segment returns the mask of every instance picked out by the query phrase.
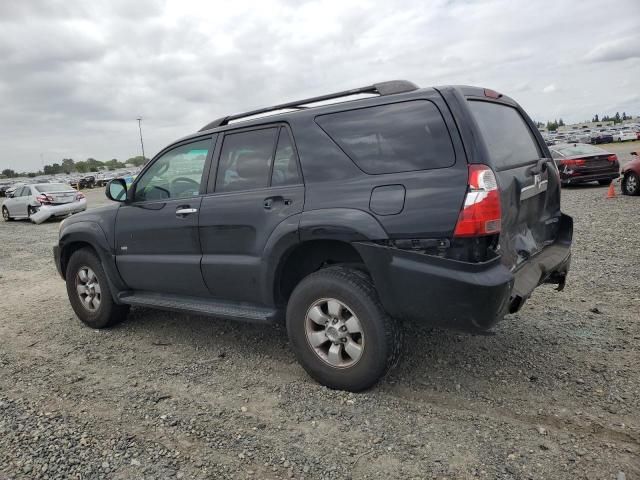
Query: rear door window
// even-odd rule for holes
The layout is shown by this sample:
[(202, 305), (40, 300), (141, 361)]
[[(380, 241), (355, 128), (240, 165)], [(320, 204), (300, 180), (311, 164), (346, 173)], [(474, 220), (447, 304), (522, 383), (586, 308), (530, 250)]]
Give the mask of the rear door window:
[(442, 168), (455, 164), (455, 155), (451, 139), (444, 120), (436, 105), (426, 100), (417, 100), (341, 112), (318, 116), (316, 122), (356, 164), (360, 169), (369, 174), (380, 174)]
[(268, 187), (276, 138), (277, 128), (263, 129), (227, 134), (224, 137), (220, 155), (215, 188), (215, 192), (225, 192), (247, 190)]
[(479, 127), (488, 149), (494, 167), (498, 170), (508, 169), (540, 158), (541, 154), (531, 131), (521, 115), (515, 108), (498, 103), (472, 100), (469, 104), (472, 113)]

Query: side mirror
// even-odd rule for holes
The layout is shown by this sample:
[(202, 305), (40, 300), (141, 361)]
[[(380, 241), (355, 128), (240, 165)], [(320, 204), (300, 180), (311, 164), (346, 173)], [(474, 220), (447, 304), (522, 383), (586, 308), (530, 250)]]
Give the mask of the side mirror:
[(125, 180), (120, 178), (116, 178), (108, 182), (105, 190), (105, 194), (107, 198), (113, 201), (120, 202), (125, 202), (127, 198), (127, 186)]

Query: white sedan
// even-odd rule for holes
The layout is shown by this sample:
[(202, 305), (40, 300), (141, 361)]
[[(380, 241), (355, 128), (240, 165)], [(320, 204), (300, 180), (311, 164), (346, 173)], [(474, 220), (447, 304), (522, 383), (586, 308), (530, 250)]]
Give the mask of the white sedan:
[(2, 205), (2, 215), (5, 221), (21, 218), (28, 218), (34, 223), (40, 223), (53, 216), (64, 216), (86, 210), (86, 199), (83, 193), (79, 192), (68, 185), (60, 183), (49, 183), (20, 186)]
[(613, 140), (619, 142), (627, 141), (631, 140), (632, 141), (637, 139), (637, 134), (635, 131), (629, 130), (621, 130), (613, 134)]

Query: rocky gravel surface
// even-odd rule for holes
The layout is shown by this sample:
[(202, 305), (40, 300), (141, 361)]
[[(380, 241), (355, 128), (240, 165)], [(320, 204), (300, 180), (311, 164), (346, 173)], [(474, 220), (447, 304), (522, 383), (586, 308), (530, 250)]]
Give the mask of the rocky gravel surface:
[[(259, 479), (397, 479), (640, 479), (640, 198), (621, 197), (605, 201), (606, 187), (586, 186), (563, 190), (563, 209), (575, 218), (575, 239), (572, 271), (565, 292), (555, 292), (552, 286), (542, 286), (518, 314), (509, 316), (488, 336), (473, 336), (409, 325), (402, 363), (376, 387), (360, 395), (330, 390), (310, 381), (289, 350), (284, 328), (263, 327), (135, 308), (127, 321), (110, 330), (95, 331), (81, 325), (70, 308), (63, 283), (57, 275), (50, 254), (60, 224), (54, 220), (38, 226), (23, 221), (0, 224), (0, 479), (126, 479), (130, 478)], [(99, 192), (88, 193), (91, 204), (99, 203)]]

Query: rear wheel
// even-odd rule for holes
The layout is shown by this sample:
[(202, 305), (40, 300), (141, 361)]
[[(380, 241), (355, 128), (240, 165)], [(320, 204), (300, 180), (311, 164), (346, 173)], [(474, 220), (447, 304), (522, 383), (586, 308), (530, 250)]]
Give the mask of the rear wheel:
[(70, 258), (66, 272), (66, 283), (69, 300), (75, 313), (82, 322), (91, 327), (97, 329), (109, 327), (125, 319), (128, 313), (129, 307), (125, 305), (119, 305), (114, 302), (104, 270), (98, 257), (91, 249), (85, 248), (75, 252)]
[(14, 219), (11, 217), (9, 212), (6, 206), (3, 206), (2, 209), (2, 214), (4, 221), (10, 221)]
[(612, 180), (613, 179), (607, 179), (603, 180), (598, 180), (599, 185), (603, 186), (607, 186), (611, 184)]
[(377, 293), (369, 276), (360, 270), (340, 266), (323, 269), (308, 276), (300, 282), (291, 295), (287, 310), (287, 331), (295, 355), (308, 374), (320, 383), (330, 388), (352, 391), (361, 391), (373, 385), (398, 361), (401, 350), (402, 339), (400, 327), (384, 310), (378, 299)]
[(632, 172), (626, 174), (623, 178), (621, 185), (622, 194), (634, 196), (640, 195), (640, 177), (636, 174)]

